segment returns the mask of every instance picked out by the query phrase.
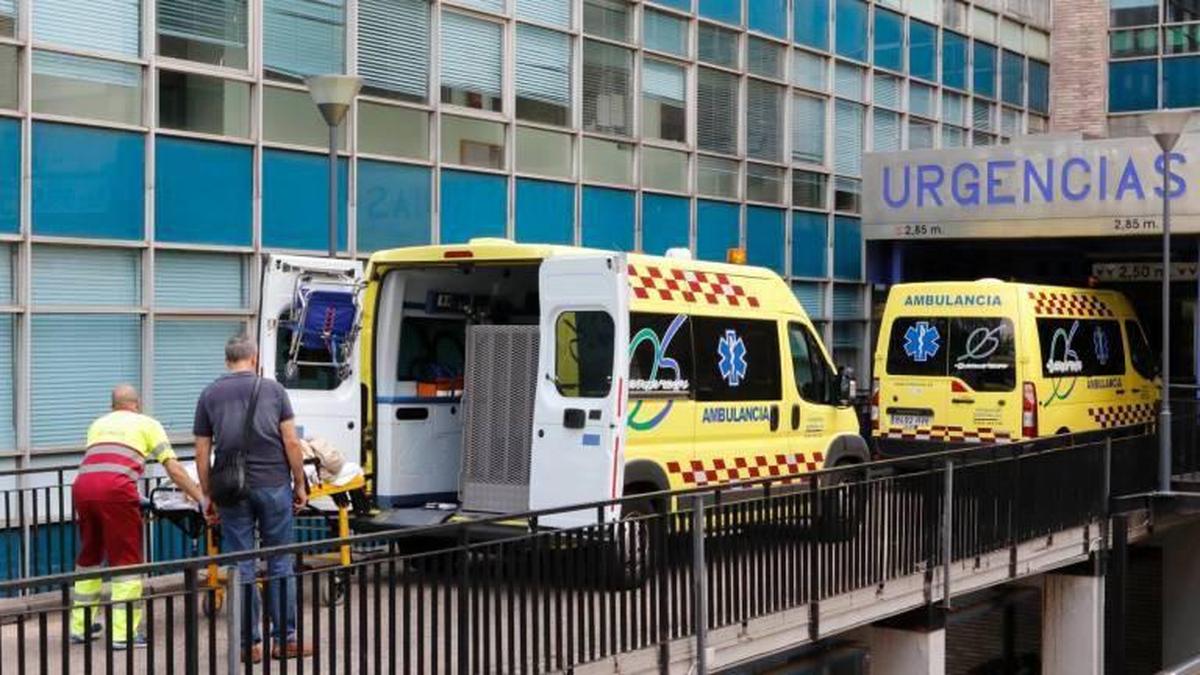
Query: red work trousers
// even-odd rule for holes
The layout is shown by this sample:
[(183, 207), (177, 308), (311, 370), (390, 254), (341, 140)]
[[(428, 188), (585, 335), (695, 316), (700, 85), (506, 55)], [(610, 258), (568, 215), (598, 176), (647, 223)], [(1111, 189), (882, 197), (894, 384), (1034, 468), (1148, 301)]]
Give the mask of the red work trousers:
[(142, 520), (138, 495), (135, 485), (128, 477), (114, 473), (92, 473), (79, 476), (73, 486), (73, 497), (76, 513), (76, 521), (81, 541), (81, 547), (76, 563), (78, 568), (86, 569), (106, 564), (112, 567), (142, 563)]

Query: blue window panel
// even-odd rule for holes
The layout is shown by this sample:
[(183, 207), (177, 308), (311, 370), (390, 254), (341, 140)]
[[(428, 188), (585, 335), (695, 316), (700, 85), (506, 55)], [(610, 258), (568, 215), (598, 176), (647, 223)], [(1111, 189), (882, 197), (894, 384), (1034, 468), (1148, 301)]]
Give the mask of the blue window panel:
[[(949, 31), (944, 31), (942, 38), (942, 83), (947, 86), (965, 90), (967, 85), (968, 51), (967, 53), (968, 42), (966, 37)], [(912, 74), (916, 74), (914, 66)]]
[(725, 23), (737, 25), (741, 25), (741, 0), (699, 0), (699, 16)]
[(785, 218), (786, 212), (782, 210), (750, 205), (747, 209), (746, 234), (747, 262), (752, 265), (770, 268), (780, 274), (785, 274), (786, 229)]
[(155, 256), (155, 302), (161, 308), (216, 309), (236, 310), (247, 307), (247, 282), (244, 264), (245, 257), (239, 254), (201, 252), (196, 251), (159, 250)]
[(781, 38), (786, 38), (787, 30), (787, 0), (751, 0), (748, 4), (748, 24), (750, 29)]
[(1109, 63), (1109, 112), (1119, 112), (1157, 109), (1158, 61), (1154, 59)]
[[(936, 81), (937, 75), (937, 29), (933, 26), (914, 20), (909, 23), (909, 70), (911, 75), (930, 81)], [(961, 56), (963, 63), (962, 75), (965, 83), (965, 50)]]
[(1023, 105), (1024, 81), (1024, 58), (1020, 55), (1005, 50), (1002, 54), (1002, 70), (1001, 95), (1004, 102), (1019, 106)]
[(441, 218), (440, 243), (463, 243), (474, 237), (503, 237), (506, 232), (507, 208), (507, 179), (501, 176), (453, 170), (443, 170), (441, 177)]
[(516, 239), (521, 242), (563, 244), (572, 244), (574, 240), (574, 185), (527, 179), (518, 179), (516, 186), (515, 225)]
[(875, 65), (897, 71), (903, 71), (904, 61), (903, 45), (904, 47), (903, 17), (896, 13), (877, 8), (874, 22), (875, 38), (873, 54)]
[(670, 248), (678, 247), (689, 248), (690, 204), (688, 198), (651, 194), (647, 194), (643, 196), (642, 215), (642, 250), (649, 254), (662, 255)]
[(145, 174), (144, 137), (137, 133), (42, 122), (34, 124), (32, 132), (32, 202), (33, 232), (38, 235), (77, 236), (138, 240), (144, 238), (144, 210)]
[(1028, 104), (1031, 110), (1042, 113), (1049, 113), (1049, 78), (1050, 70), (1048, 64), (1030, 59), (1028, 63)]
[(0, 232), (11, 233), (20, 232), (20, 212), (21, 130), (19, 121), (5, 118), (0, 120)]
[(155, 236), (157, 241), (248, 246), (252, 244), (252, 219), (253, 163), (252, 148), (245, 146), (160, 136), (156, 142), (156, 173)]
[(5, 244), (0, 244), (0, 304), (11, 304), (14, 296), (14, 272), (15, 264), (16, 246)]
[(1200, 57), (1194, 57), (1163, 59), (1163, 107), (1168, 108), (1187, 108), (1200, 106), (1200, 80), (1197, 76), (1200, 71)]
[(15, 448), (14, 401), (15, 364), (14, 357), (14, 315), (1, 315), (0, 320), (0, 450), (11, 450)]
[(811, 282), (797, 282), (792, 285), (792, 290), (794, 295), (811, 319), (815, 320), (825, 318), (824, 301), (824, 291), (821, 283)]
[(853, 280), (861, 280), (863, 275), (862, 265), (863, 243), (861, 223), (858, 218), (842, 216), (836, 216), (834, 226), (834, 277), (838, 279)]
[(31, 442), (34, 447), (84, 446), (86, 429), (98, 415), (110, 408), (110, 393), (114, 384), (124, 382), (138, 383), (141, 376), (141, 317), (134, 315), (84, 315), (38, 314), (32, 317), (31, 394)]
[(395, 247), (429, 244), (431, 240), (431, 218), (432, 198), (431, 169), (424, 167), (397, 164), (359, 159), (358, 166), (356, 225), (358, 250), (366, 252)]
[(973, 54), (974, 59), (973, 70), (973, 91), (980, 96), (995, 97), (996, 91), (997, 57), (997, 48), (982, 42), (976, 41), (974, 45)]
[[(264, 246), (291, 249), (328, 250), (328, 165), (326, 156), (298, 152), (275, 150), (263, 150), (262, 238)], [(347, 163), (341, 158), (338, 165), (338, 249), (344, 251), (346, 244)]]
[(202, 390), (224, 371), (224, 346), (229, 337), (245, 332), (245, 322), (233, 320), (217, 321), (173, 320), (157, 319), (154, 330), (153, 414), (171, 434), (190, 435), (197, 398)]
[(825, 277), (827, 273), (827, 252), (828, 238), (827, 219), (824, 214), (797, 211), (793, 213), (792, 236), (792, 275), (807, 277)]
[(692, 0), (649, 0), (654, 4), (686, 11), (690, 11), (691, 9)]
[(592, 187), (584, 187), (582, 199), (582, 244), (587, 247), (609, 250), (630, 251), (634, 248), (635, 203), (633, 192), (615, 189)]
[(868, 5), (861, 0), (837, 0), (836, 5), (835, 29), (836, 33), (835, 41), (836, 53), (848, 58), (864, 61), (868, 60), (868, 52), (867, 48), (869, 31), (868, 20)]
[(121, 248), (45, 245), (36, 245), (32, 251), (32, 302), (37, 305), (135, 306), (142, 304), (141, 251), (133, 248)]
[(728, 249), (740, 246), (740, 207), (736, 204), (699, 200), (697, 204), (697, 258), (714, 261), (726, 261)]
[(794, 21), (794, 39), (797, 43), (827, 51), (829, 43), (829, 0), (795, 0)]

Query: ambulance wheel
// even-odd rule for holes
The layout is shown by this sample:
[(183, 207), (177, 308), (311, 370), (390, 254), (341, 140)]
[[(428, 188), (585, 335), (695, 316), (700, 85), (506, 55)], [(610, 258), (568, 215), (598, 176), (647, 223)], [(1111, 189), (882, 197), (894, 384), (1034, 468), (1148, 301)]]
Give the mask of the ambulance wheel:
[(866, 475), (865, 469), (848, 467), (858, 466), (859, 462), (847, 458), (840, 461), (834, 467), (840, 471), (822, 477), (821, 504), (821, 516), (817, 526), (819, 538), (823, 541), (843, 541), (853, 538), (858, 532), (866, 516), (868, 487), (861, 482)]
[(647, 499), (630, 502), (623, 505), (620, 520), (612, 525), (608, 542), (608, 581), (611, 586), (619, 590), (628, 590), (641, 587), (648, 578), (650, 546), (650, 527), (647, 520), (658, 512), (653, 501)]

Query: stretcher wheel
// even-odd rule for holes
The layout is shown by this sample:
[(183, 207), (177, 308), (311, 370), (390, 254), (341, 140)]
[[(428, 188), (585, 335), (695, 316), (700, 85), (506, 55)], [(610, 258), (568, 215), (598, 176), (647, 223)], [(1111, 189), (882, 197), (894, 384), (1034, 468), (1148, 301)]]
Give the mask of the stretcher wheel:
[(223, 609), (224, 601), (224, 589), (214, 589), (214, 591), (209, 593), (205, 593), (202, 598), (202, 610), (205, 617), (210, 618)]
[(320, 604), (323, 606), (336, 606), (341, 604), (345, 600), (348, 583), (347, 574), (343, 571), (339, 571), (328, 575), (327, 579), (320, 584), (319, 597)]

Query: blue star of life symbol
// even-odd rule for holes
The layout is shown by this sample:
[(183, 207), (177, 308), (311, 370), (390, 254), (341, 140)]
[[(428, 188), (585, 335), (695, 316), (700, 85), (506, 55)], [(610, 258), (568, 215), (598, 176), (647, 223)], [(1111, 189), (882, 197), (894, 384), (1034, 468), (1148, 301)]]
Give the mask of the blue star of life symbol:
[(747, 351), (743, 341), (734, 330), (726, 330), (724, 336), (719, 342), (717, 351), (720, 359), (718, 366), (721, 374), (730, 387), (737, 387), (745, 376), (748, 366), (746, 359)]
[(936, 326), (932, 326), (926, 321), (919, 321), (907, 329), (904, 335), (904, 352), (916, 362), (924, 362), (936, 355), (940, 347), (940, 334)]
[(1093, 335), (1094, 350), (1097, 361), (1102, 365), (1106, 365), (1110, 357), (1110, 351), (1108, 337), (1104, 330), (1096, 325)]

